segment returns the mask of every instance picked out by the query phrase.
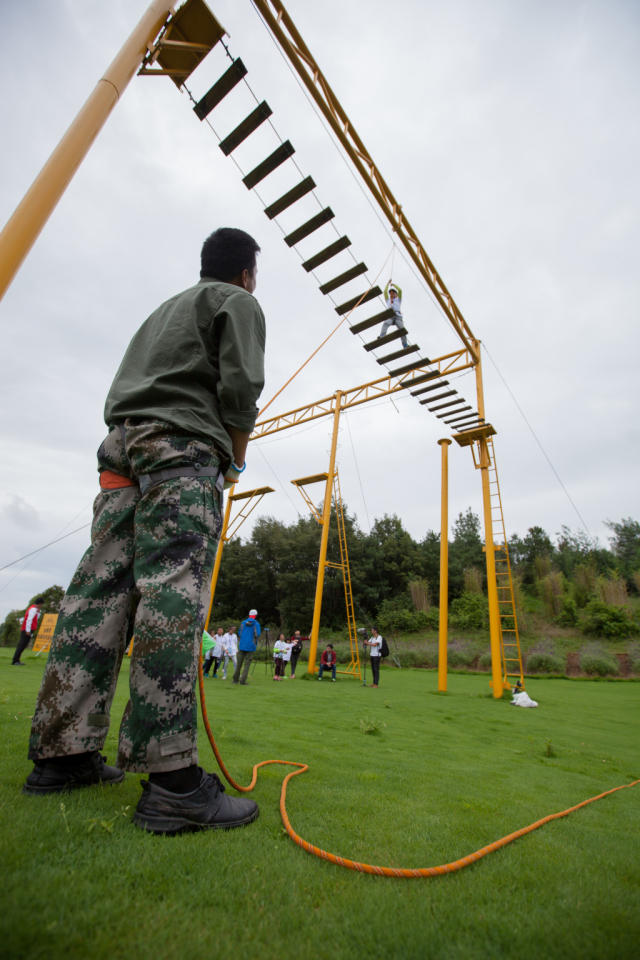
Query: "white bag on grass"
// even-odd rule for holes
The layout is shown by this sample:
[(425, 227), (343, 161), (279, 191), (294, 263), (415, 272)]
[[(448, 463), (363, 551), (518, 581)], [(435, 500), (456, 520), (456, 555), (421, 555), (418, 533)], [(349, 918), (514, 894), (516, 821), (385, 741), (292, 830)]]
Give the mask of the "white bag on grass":
[(523, 707), (537, 707), (538, 703), (530, 698), (525, 691), (523, 691), (514, 694), (512, 699), (511, 704)]

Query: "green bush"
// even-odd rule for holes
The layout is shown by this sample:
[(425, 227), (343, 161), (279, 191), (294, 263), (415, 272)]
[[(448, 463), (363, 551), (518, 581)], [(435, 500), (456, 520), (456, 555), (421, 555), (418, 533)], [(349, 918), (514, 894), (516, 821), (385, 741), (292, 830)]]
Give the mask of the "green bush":
[(631, 672), (635, 674), (640, 674), (640, 644), (636, 642), (629, 645), (627, 651), (629, 658)]
[(399, 651), (396, 655), (401, 667), (414, 667), (426, 665), (424, 655), (415, 650), (407, 650), (403, 651)]
[(460, 667), (470, 667), (477, 655), (477, 651), (470, 646), (461, 646), (459, 643), (449, 646), (447, 653), (447, 658), (448, 666), (453, 668)]
[(420, 611), (416, 612), (416, 619), (419, 623), (418, 630), (437, 630), (439, 626), (439, 608), (435, 607), (431, 607), (428, 611), (424, 612)]
[(582, 625), (583, 631), (588, 634), (610, 638), (624, 638), (629, 636), (635, 628), (627, 610), (623, 607), (610, 605), (595, 599), (587, 604)]
[(478, 660), (478, 669), (485, 670), (490, 670), (492, 665), (492, 659), (491, 652), (487, 651), (480, 656)]
[(526, 671), (528, 674), (535, 673), (564, 673), (565, 665), (561, 658), (545, 651), (533, 651), (526, 657)]
[(590, 676), (614, 676), (619, 674), (619, 666), (617, 661), (609, 654), (598, 648), (585, 648), (580, 655), (580, 666), (582, 671)]
[[(384, 600), (378, 611), (377, 618), (377, 627), (383, 635), (396, 632), (412, 633), (432, 628), (434, 620), (434, 611), (430, 610), (429, 612), (417, 611), (411, 607), (409, 599), (404, 597)], [(438, 619), (437, 610), (435, 613), (435, 624), (437, 627)]]
[(488, 625), (488, 607), (486, 599), (482, 595), (473, 593), (464, 593), (459, 597), (453, 600), (450, 607), (450, 621), (452, 625), (465, 630), (474, 629), (486, 629)]
[(570, 597), (565, 597), (563, 601), (562, 608), (555, 621), (560, 625), (568, 627), (575, 626), (578, 622), (578, 609), (576, 601)]

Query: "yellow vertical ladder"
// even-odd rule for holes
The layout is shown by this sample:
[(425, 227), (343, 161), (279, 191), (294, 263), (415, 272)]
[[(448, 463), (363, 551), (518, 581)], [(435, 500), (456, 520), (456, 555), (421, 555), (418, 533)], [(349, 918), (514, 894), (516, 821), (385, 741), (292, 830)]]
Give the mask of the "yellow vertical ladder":
[(356, 624), (354, 608), (344, 514), (338, 471), (336, 470), (334, 476), (334, 498), (340, 555), (340, 563), (327, 561), (327, 565), (342, 570), (348, 631), (350, 644), (350, 663), (346, 668), (337, 672), (351, 675), (361, 679), (361, 672)]
[(489, 456), (489, 478), (492, 532), (494, 544), (496, 580), (500, 618), (500, 631), (503, 680), (506, 687), (510, 687), (515, 679), (524, 687), (524, 679), (512, 575), (504, 521), (501, 496), (493, 442), (490, 436), (487, 440)]

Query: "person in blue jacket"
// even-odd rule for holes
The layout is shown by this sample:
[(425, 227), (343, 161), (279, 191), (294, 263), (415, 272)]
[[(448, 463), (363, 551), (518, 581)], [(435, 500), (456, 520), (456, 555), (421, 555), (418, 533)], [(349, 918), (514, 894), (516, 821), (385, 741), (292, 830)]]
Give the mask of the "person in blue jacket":
[(251, 609), (247, 618), (243, 620), (240, 626), (239, 637), (239, 649), (237, 665), (233, 677), (233, 683), (246, 685), (249, 668), (252, 657), (257, 647), (257, 639), (261, 633), (261, 628), (257, 618), (257, 610)]

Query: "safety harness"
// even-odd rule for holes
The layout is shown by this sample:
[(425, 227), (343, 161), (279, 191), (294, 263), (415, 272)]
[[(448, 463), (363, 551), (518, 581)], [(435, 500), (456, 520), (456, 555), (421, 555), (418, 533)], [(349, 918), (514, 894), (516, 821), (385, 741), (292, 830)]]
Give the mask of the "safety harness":
[[(121, 474), (105, 469), (100, 472), (100, 489), (105, 490), (114, 490), (134, 486), (139, 487), (141, 495), (145, 494), (150, 488), (166, 480), (184, 477), (194, 477), (198, 478), (211, 477), (216, 477), (216, 488), (222, 493), (224, 486), (224, 472), (217, 466), (205, 466), (195, 462), (192, 466), (186, 465), (158, 470), (142, 475), (136, 480)], [(119, 425), (126, 456), (124, 423)]]

